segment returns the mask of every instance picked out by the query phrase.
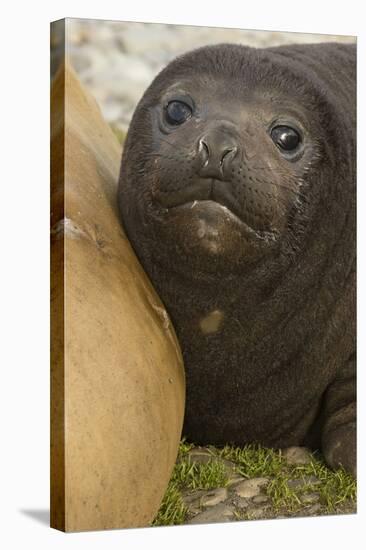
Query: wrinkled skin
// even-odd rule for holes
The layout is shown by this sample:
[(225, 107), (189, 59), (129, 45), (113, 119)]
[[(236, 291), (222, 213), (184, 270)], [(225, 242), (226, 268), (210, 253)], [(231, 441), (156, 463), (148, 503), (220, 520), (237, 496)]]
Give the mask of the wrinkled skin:
[[(183, 435), (198, 444), (243, 444), (255, 442), (278, 448), (299, 444), (321, 449), (331, 468), (341, 465), (356, 476), (355, 232), (355, 50), (353, 46), (323, 44), (258, 50), (228, 44), (203, 48), (176, 59), (156, 77), (138, 105), (130, 127), (123, 154), (119, 188), (119, 203), (123, 225), (139, 258), (169, 312), (182, 348), (186, 370), (187, 396)], [(277, 125), (294, 127), (301, 141), (294, 151), (284, 151), (273, 141), (272, 132)], [(172, 124), (167, 114), (169, 103), (184, 102), (189, 115), (182, 123)]]

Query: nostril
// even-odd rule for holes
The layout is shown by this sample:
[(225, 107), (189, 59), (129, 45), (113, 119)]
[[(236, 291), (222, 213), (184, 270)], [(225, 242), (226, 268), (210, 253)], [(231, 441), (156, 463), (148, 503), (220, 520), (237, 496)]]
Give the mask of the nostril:
[(230, 147), (225, 150), (221, 158), (220, 162), (220, 166), (222, 166), (224, 162), (225, 158), (226, 158), (230, 155), (233, 159), (234, 158), (237, 152), (237, 147)]
[(206, 142), (201, 138), (199, 141), (199, 150), (201, 153), (202, 149), (209, 157), (209, 148)]
[(198, 151), (201, 156), (203, 163), (203, 167), (207, 165), (209, 160), (210, 153), (209, 148), (206, 142), (201, 138), (199, 141), (199, 146)]

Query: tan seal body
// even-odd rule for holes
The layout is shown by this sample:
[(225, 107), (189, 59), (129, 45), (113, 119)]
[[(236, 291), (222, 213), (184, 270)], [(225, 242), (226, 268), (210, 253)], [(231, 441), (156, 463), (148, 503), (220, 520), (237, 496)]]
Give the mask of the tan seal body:
[(168, 483), (177, 454), (183, 420), (185, 385), (182, 357), (174, 331), (165, 310), (135, 256), (121, 228), (117, 213), (116, 192), (120, 161), (120, 147), (114, 135), (103, 119), (95, 102), (82, 88), (72, 70), (67, 67), (60, 70), (53, 84), (51, 98), (52, 115), (51, 278), (52, 367), (51, 380), (51, 526), (68, 531), (148, 526), (157, 512)]

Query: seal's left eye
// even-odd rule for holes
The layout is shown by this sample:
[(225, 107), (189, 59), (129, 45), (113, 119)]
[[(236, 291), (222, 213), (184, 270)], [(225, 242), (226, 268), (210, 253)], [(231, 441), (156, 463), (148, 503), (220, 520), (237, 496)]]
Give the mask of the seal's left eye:
[(301, 139), (299, 133), (294, 129), (288, 126), (277, 126), (272, 129), (271, 133), (271, 137), (273, 141), (278, 147), (284, 151), (288, 152), (292, 152), (299, 146)]
[(166, 118), (169, 124), (175, 125), (179, 125), (185, 122), (192, 114), (192, 109), (185, 103), (181, 101), (174, 100), (174, 101), (169, 102), (166, 108)]

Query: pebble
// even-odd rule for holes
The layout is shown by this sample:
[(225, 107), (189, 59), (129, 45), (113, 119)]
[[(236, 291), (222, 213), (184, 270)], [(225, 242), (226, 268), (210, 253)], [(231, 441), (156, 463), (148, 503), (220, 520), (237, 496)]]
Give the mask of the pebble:
[(245, 480), (244, 479), (242, 476), (238, 475), (239, 476), (235, 476), (229, 479), (228, 483), (227, 481), (227, 486), (230, 487), (231, 487)]
[(254, 497), (260, 494), (262, 487), (268, 484), (269, 480), (268, 478), (254, 478), (242, 482), (235, 486), (234, 491), (239, 497), (250, 498)]
[(185, 504), (188, 505), (195, 502), (195, 501), (199, 501), (201, 497), (205, 494), (206, 491), (204, 490), (197, 490), (186, 494), (182, 494), (182, 498)]
[(204, 507), (210, 507), (215, 506), (220, 503), (226, 500), (228, 496), (228, 492), (226, 488), (217, 488), (219, 489), (211, 490), (203, 496), (201, 498), (201, 505)]
[(307, 510), (307, 514), (312, 515), (316, 514), (317, 513), (322, 510), (322, 507), (320, 503), (316, 503), (318, 504), (315, 504), (308, 509)]
[(307, 464), (311, 462), (312, 457), (311, 453), (309, 449), (305, 447), (293, 447), (295, 446), (282, 450), (282, 456), (286, 459), (289, 464), (294, 465), (303, 465)]
[(206, 464), (213, 461), (222, 463), (224, 466), (229, 477), (233, 474), (235, 468), (235, 464), (228, 460), (222, 458), (216, 455), (211, 452), (206, 448), (197, 447), (188, 452), (188, 456), (192, 462), (195, 462), (201, 464)]
[(193, 461), (201, 464), (206, 464), (216, 458), (208, 449), (199, 447), (189, 451), (187, 456), (193, 463)]
[(307, 476), (305, 477), (296, 479), (292, 479), (287, 481), (287, 484), (289, 488), (294, 488), (301, 487), (308, 484), (314, 485), (318, 485), (322, 483), (321, 482), (317, 477), (313, 476)]
[(259, 496), (255, 496), (252, 500), (252, 502), (256, 504), (260, 504), (267, 503), (269, 501), (269, 497), (265, 495), (257, 495)]
[(239, 498), (236, 503), (236, 507), (240, 509), (245, 509), (249, 507), (249, 503), (250, 503), (249, 499), (243, 498)]
[(190, 524), (213, 523), (229, 522), (233, 520), (234, 516), (234, 511), (232, 507), (228, 505), (224, 504), (219, 504), (198, 514), (187, 522)]
[(305, 504), (308, 504), (316, 502), (320, 499), (320, 495), (316, 493), (306, 493), (300, 497), (302, 502)]
[(254, 519), (252, 520), (258, 519), (262, 519), (265, 515), (267, 511), (267, 509), (265, 508), (253, 508), (248, 511), (248, 519)]
[(189, 507), (189, 512), (194, 515), (198, 514), (198, 513), (202, 512), (202, 509), (200, 505), (199, 500), (194, 503), (192, 503)]

